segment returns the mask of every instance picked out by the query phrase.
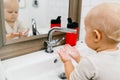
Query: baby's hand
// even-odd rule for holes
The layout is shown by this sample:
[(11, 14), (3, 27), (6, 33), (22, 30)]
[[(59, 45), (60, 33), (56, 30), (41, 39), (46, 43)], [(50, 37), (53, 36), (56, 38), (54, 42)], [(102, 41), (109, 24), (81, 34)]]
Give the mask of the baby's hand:
[(19, 37), (20, 33), (10, 33), (6, 35), (6, 39), (8, 40), (12, 39), (16, 37)]
[(28, 35), (28, 33), (30, 30), (31, 29), (27, 29), (24, 33), (23, 31), (23, 35)]
[(67, 53), (69, 53), (70, 56), (78, 63), (80, 61), (80, 57), (81, 57), (79, 52), (76, 48), (71, 46), (68, 44), (65, 45), (65, 51), (66, 49)]
[(70, 56), (67, 52), (64, 47), (62, 48), (59, 50), (58, 49), (58, 53), (63, 63), (67, 63), (65, 62), (70, 61)]
[(10, 33), (11, 38), (19, 37), (20, 33)]
[(79, 62), (81, 57), (79, 52), (76, 48), (71, 46), (68, 44), (65, 45), (65, 46), (58, 51), (58, 53), (60, 57), (64, 64), (67, 60), (68, 62), (71, 58), (71, 57), (78, 63)]
[(29, 30), (28, 28), (25, 32), (23, 32), (19, 31), (18, 34), (19, 32), (19, 37), (22, 38), (23, 37), (27, 37)]

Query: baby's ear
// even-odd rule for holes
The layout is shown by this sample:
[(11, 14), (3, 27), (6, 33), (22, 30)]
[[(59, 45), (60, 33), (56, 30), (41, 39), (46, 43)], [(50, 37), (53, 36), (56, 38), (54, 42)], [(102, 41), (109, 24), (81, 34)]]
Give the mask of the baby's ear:
[(95, 29), (94, 31), (93, 29), (94, 35), (94, 40), (95, 42), (99, 42), (101, 40), (102, 36), (101, 32), (99, 30)]

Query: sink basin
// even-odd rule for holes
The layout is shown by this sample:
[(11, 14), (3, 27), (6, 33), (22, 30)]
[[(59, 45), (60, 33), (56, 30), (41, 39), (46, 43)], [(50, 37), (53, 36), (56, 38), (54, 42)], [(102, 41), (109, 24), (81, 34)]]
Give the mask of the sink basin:
[(2, 61), (3, 66), (5, 70), (5, 74), (7, 78), (7, 80), (67, 80), (65, 79), (61, 79), (60, 76), (61, 73), (64, 73), (64, 68), (63, 64), (60, 59), (57, 53), (57, 50), (61, 47), (58, 47), (54, 48), (54, 53), (46, 53), (44, 50), (40, 51), (25, 55), (17, 57)]
[[(66, 80), (64, 75), (64, 68), (63, 64), (60, 59), (57, 53), (57, 51), (60, 47), (64, 47), (63, 46), (59, 46), (59, 47), (52, 48), (54, 49), (54, 52), (52, 53), (46, 53), (45, 50), (43, 50), (36, 52), (21, 56), (17, 57), (2, 61), (3, 66), (5, 71), (5, 75), (7, 79), (8, 80)], [(83, 56), (92, 55), (91, 53), (95, 54), (94, 53), (96, 52), (94, 52), (85, 45), (85, 44), (78, 42), (76, 46), (80, 52), (80, 55)], [(75, 64), (73, 65), (78, 65), (73, 61), (71, 61)], [(61, 76), (62, 75), (64, 76)]]

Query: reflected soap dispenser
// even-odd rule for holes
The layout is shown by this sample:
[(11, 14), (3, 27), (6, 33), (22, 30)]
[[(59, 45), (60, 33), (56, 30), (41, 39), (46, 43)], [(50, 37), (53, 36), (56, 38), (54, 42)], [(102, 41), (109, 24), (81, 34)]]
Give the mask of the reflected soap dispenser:
[(58, 16), (57, 19), (51, 19), (50, 26), (50, 28), (57, 27), (61, 27), (61, 16)]
[(33, 7), (39, 8), (38, 7), (39, 5), (38, 0), (33, 0), (33, 5), (32, 3)]
[(66, 44), (68, 44), (72, 46), (75, 46), (77, 41), (78, 33), (78, 24), (77, 22), (72, 22), (71, 18), (68, 18), (68, 21), (67, 28), (76, 29), (77, 31), (76, 33), (66, 33)]

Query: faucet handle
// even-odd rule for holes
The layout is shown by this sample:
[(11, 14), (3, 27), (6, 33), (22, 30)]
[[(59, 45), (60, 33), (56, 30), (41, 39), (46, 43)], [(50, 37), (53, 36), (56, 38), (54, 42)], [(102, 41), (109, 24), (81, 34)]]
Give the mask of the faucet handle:
[(60, 39), (57, 39), (55, 44), (57, 45), (61, 44), (59, 43), (65, 39), (64, 37)]
[(47, 46), (52, 46), (59, 45), (61, 41), (65, 39), (64, 36), (63, 38), (55, 40), (50, 41), (52, 42), (46, 41), (45, 40), (44, 45)]
[(44, 42), (45, 50), (47, 53), (52, 53), (53, 52), (51, 44), (50, 45), (49, 41), (46, 41)]
[(65, 39), (64, 36), (63, 38), (55, 40), (50, 41), (52, 42), (46, 41), (47, 45), (48, 46), (52, 46), (59, 45), (61, 41)]

